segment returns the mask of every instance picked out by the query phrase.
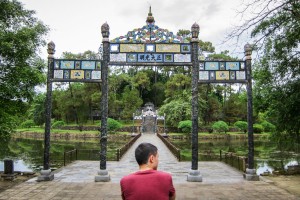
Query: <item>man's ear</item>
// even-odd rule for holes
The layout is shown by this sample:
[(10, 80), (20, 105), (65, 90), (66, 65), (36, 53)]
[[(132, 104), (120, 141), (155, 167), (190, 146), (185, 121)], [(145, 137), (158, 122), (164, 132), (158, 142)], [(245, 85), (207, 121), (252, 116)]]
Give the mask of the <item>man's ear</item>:
[(151, 163), (153, 163), (154, 156), (152, 155), (150, 155), (149, 158), (148, 162), (149, 161)]

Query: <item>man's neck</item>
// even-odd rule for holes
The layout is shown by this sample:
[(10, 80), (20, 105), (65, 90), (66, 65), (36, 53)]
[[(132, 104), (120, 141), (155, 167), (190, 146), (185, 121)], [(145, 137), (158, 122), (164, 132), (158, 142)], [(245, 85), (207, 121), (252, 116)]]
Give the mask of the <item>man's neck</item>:
[(152, 170), (154, 169), (152, 168), (147, 165), (140, 165), (139, 167), (139, 171)]

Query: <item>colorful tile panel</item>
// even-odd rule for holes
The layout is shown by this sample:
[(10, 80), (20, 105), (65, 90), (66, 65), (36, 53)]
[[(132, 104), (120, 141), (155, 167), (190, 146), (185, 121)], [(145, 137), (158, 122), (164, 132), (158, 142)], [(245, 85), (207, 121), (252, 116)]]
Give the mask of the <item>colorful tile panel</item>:
[(120, 44), (120, 52), (145, 52), (145, 48), (144, 44)]
[(156, 44), (156, 52), (165, 53), (179, 53), (182, 51), (180, 51), (181, 49), (180, 44)]

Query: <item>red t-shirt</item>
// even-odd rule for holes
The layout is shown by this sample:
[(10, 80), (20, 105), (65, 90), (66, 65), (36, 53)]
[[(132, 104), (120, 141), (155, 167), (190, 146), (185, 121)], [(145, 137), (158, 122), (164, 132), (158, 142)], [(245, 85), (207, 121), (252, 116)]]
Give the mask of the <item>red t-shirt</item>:
[(120, 182), (121, 186), (122, 198), (126, 200), (169, 200), (169, 198), (175, 194), (175, 189), (173, 185), (171, 175), (165, 172), (154, 170), (147, 170), (143, 171), (139, 171), (129, 175), (122, 178)]

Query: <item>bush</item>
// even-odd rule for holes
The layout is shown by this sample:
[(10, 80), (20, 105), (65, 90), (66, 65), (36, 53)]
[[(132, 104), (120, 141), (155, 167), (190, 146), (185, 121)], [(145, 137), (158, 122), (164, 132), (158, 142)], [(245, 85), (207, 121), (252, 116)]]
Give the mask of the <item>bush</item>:
[(248, 127), (248, 123), (245, 121), (238, 121), (234, 123), (234, 126), (238, 128), (239, 130), (244, 132), (245, 134), (247, 131)]
[(53, 123), (51, 127), (57, 129), (55, 128), (60, 128), (65, 125), (65, 122), (63, 121), (57, 121)]
[(120, 128), (122, 128), (122, 124), (116, 120), (112, 119), (113, 118), (108, 118), (107, 123), (108, 127), (108, 131), (114, 131)]
[(222, 121), (217, 121), (219, 122), (215, 122), (212, 127), (215, 131), (219, 132), (219, 133), (223, 131), (224, 132), (226, 133), (229, 129), (229, 128), (226, 122)]
[(21, 127), (24, 128), (30, 128), (34, 126), (35, 126), (35, 124), (33, 120), (28, 120), (24, 121), (22, 124), (21, 122)]
[(262, 125), (265, 132), (274, 132), (276, 128), (275, 125), (274, 125), (271, 123), (267, 121), (264, 121), (260, 124)]
[(253, 124), (253, 132), (256, 133), (262, 133), (264, 130), (263, 126), (260, 124)]
[(191, 133), (192, 127), (192, 121), (190, 120), (186, 120), (184, 121), (180, 121), (178, 125), (178, 127), (182, 132), (187, 133)]

